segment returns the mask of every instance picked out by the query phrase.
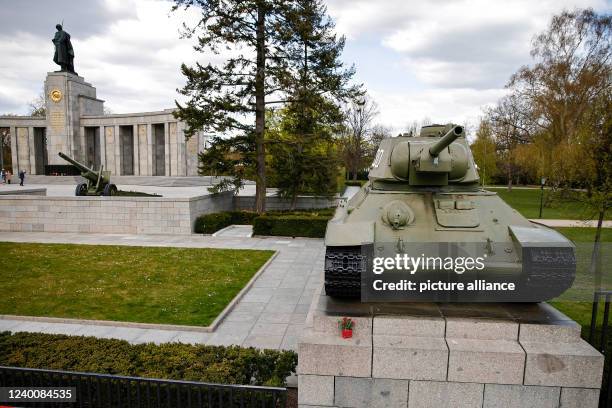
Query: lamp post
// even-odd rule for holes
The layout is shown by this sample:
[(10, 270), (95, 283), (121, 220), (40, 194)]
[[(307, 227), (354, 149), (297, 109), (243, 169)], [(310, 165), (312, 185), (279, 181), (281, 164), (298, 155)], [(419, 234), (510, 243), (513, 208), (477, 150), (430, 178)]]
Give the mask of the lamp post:
[(4, 169), (4, 143), (6, 135), (4, 132), (0, 132), (0, 168)]
[(544, 187), (546, 182), (546, 178), (542, 176), (541, 181), (541, 195), (540, 199), (539, 216), (540, 220), (542, 217), (543, 203)]

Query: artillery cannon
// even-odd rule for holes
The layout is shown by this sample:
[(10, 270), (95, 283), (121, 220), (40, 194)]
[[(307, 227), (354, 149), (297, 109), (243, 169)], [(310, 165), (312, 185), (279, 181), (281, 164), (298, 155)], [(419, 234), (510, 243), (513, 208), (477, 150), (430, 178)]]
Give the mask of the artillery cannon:
[(80, 183), (76, 186), (75, 193), (76, 196), (95, 196), (99, 195), (110, 196), (117, 194), (117, 187), (110, 182), (110, 171), (104, 171), (102, 165), (97, 172), (80, 163), (61, 152), (57, 154), (62, 158), (67, 161), (79, 170), (82, 177), (86, 179), (88, 183)]

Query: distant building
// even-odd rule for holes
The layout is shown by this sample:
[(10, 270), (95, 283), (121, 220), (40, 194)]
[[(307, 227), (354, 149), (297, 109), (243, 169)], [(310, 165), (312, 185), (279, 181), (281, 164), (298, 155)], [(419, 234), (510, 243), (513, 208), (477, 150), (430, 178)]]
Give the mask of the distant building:
[(49, 175), (75, 175), (74, 168), (57, 155), (60, 151), (97, 170), (101, 165), (113, 175), (170, 176), (197, 176), (197, 153), (205, 149), (206, 135), (198, 134), (186, 141), (184, 133), (185, 124), (173, 117), (173, 108), (161, 111), (124, 114), (104, 114), (104, 101), (97, 99), (95, 88), (81, 77), (67, 72), (52, 72), (47, 74), (45, 83), (46, 117), (16, 116), (0, 116), (0, 130), (8, 128), (10, 132), (10, 153), (11, 163), (1, 163), (15, 174), (22, 169), (30, 174)]

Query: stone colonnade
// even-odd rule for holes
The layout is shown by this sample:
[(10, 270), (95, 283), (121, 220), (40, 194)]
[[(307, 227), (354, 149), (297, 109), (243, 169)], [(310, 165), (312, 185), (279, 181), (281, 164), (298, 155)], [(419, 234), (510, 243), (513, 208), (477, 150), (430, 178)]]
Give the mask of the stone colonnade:
[[(77, 145), (83, 147), (75, 151), (64, 152), (71, 155), (79, 162), (97, 169), (102, 165), (114, 175), (155, 176), (197, 176), (197, 153), (205, 149), (206, 136), (198, 133), (187, 141), (184, 134), (185, 124), (174, 118), (172, 109), (162, 111), (128, 114), (81, 116)], [(7, 116), (0, 118), (0, 127), (8, 128), (10, 133), (10, 144), (13, 174), (23, 169), (29, 174), (45, 174), (45, 167), (48, 163), (46, 140), (48, 123), (45, 117), (27, 117)]]
[[(37, 142), (35, 139), (35, 129), (44, 129), (46, 125), (45, 118), (31, 117), (10, 117), (11, 121), (2, 127), (8, 127), (10, 134), (10, 145), (13, 174), (17, 174), (20, 170), (24, 170), (29, 174), (37, 174), (37, 161), (36, 152)], [(45, 133), (41, 132), (41, 135)]]
[(93, 149), (100, 153), (94, 155), (95, 159), (84, 157), (86, 162), (94, 161), (97, 165), (101, 164), (114, 175), (159, 176), (186, 176), (197, 175), (197, 153), (204, 149), (205, 136), (201, 135), (196, 135), (188, 140), (184, 137), (185, 124), (176, 120), (172, 114), (172, 110), (166, 111), (119, 115), (89, 116), (81, 117), (80, 135), (83, 146), (90, 146), (94, 143)]

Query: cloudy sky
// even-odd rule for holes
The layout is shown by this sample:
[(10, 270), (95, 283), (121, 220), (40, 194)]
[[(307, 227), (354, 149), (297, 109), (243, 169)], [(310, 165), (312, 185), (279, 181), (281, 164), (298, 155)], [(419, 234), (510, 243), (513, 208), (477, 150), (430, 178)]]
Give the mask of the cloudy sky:
[[(530, 63), (530, 41), (534, 34), (545, 28), (551, 16), (564, 8), (591, 7), (600, 12), (611, 12), (612, 0), (379, 0), (328, 0), (329, 13), (336, 20), (338, 32), (348, 37), (343, 60), (357, 67), (357, 80), (364, 83), (379, 107), (378, 122), (401, 130), (413, 121), (428, 118), (434, 121), (476, 124), (484, 106), (494, 103), (504, 92), (504, 86), (510, 75), (522, 65)], [(176, 89), (184, 83), (179, 68), (181, 62), (207, 61), (211, 56), (194, 54), (190, 40), (180, 38), (181, 21), (195, 21), (194, 12), (170, 13), (171, 3), (163, 0), (53, 0), (0, 0), (0, 113), (27, 114), (28, 103), (41, 93), (45, 72), (58, 69), (52, 61), (53, 47), (51, 41), (56, 23), (63, 21), (66, 30), (71, 34), (76, 55), (75, 70), (98, 89), (98, 95), (115, 114), (172, 108), (177, 97)]]

